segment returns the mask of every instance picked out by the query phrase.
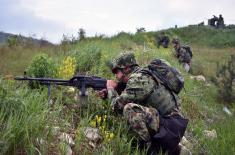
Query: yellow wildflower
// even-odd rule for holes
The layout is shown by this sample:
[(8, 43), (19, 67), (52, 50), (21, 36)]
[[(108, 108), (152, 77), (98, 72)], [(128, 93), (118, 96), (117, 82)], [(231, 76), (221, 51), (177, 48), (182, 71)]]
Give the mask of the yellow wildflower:
[(59, 72), (58, 70), (59, 77), (66, 79), (67, 79), (71, 78), (74, 74), (76, 67), (75, 69), (76, 65), (76, 61), (75, 58), (69, 56), (65, 58), (62, 63), (60, 67), (59, 68)]

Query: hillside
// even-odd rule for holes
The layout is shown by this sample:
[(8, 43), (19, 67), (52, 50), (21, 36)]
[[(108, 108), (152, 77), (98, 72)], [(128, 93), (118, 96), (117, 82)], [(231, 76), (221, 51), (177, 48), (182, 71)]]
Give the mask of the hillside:
[(195, 26), (191, 25), (193, 26), (183, 27), (184, 28), (173, 29), (167, 30), (168, 33), (174, 36), (179, 36), (185, 43), (190, 44), (196, 44), (200, 46), (206, 46), (216, 48), (235, 47), (235, 38), (234, 34), (235, 32), (235, 28), (228, 29), (230, 28), (222, 29), (216, 29), (206, 26)]
[(18, 37), (19, 41), (24, 42), (25, 42), (25, 43), (30, 41), (31, 42), (36, 45), (44, 44), (45, 45), (53, 45), (53, 44), (46, 40), (42, 39), (36, 39), (31, 37), (27, 37), (20, 35), (11, 34), (11, 33), (0, 32), (0, 45), (3, 44), (7, 44), (8, 38), (14, 37)]
[(12, 35), (8, 33), (0, 32), (0, 42), (1, 44), (5, 44), (7, 40), (8, 37), (12, 36)]
[[(194, 154), (235, 154), (235, 120), (234, 116), (235, 108), (235, 103), (231, 103), (226, 105), (233, 114), (232, 117), (223, 111), (224, 103), (218, 99), (218, 92), (216, 86), (209, 80), (215, 76), (217, 62), (224, 63), (230, 59), (230, 55), (235, 53), (235, 29), (216, 30), (206, 27), (191, 26), (182, 28), (164, 30), (171, 38), (176, 37), (180, 38), (182, 42), (190, 45), (194, 53), (193, 60), (193, 75), (203, 74), (207, 81), (199, 81), (192, 79), (190, 74), (186, 73), (173, 55), (173, 50), (172, 46), (166, 49), (156, 47), (155, 37), (161, 32), (150, 32), (134, 34), (130, 34), (122, 32), (115, 36), (109, 38), (101, 37), (91, 37), (75, 43), (65, 43), (55, 48), (30, 48), (18, 47), (10, 48), (5, 46), (0, 48), (1, 59), (0, 82), (0, 119), (2, 123), (0, 127), (0, 149), (3, 154), (61, 154), (65, 153), (82, 154), (142, 154), (133, 144), (132, 134), (130, 134), (128, 126), (121, 116), (115, 115), (110, 107), (109, 102), (99, 99), (93, 90), (89, 90), (89, 96), (85, 103), (82, 99), (77, 97), (77, 90), (65, 87), (52, 87), (51, 97), (48, 103), (47, 89), (43, 87), (39, 89), (30, 89), (27, 83), (23, 83), (12, 80), (12, 75), (22, 75), (23, 71), (27, 70), (29, 74), (36, 73), (46, 76), (61, 78), (70, 78), (76, 72), (99, 76), (114, 79), (109, 67), (110, 61), (123, 50), (134, 51), (137, 60), (141, 66), (146, 66), (153, 58), (164, 58), (181, 71), (185, 79), (185, 90), (181, 91), (180, 96), (182, 101), (181, 105), (183, 113), (190, 121), (185, 136), (187, 141), (181, 142)], [(99, 129), (100, 133), (99, 139), (86, 138), (84, 132), (89, 127), (95, 127)], [(70, 138), (70, 141), (66, 140), (65, 135)], [(27, 58), (27, 62), (22, 60)], [(207, 133), (211, 134), (209, 137)]]

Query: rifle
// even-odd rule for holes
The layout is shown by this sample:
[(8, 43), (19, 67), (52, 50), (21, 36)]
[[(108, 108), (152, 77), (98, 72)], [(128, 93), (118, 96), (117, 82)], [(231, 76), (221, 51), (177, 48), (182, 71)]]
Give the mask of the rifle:
[[(68, 80), (62, 79), (44, 78), (36, 78), (24, 76), (19, 77), (19, 76), (14, 78), (15, 80), (26, 81), (37, 81), (42, 85), (47, 85), (48, 87), (48, 97), (50, 100), (50, 89), (51, 85), (55, 85), (70, 86), (78, 88), (80, 91), (80, 96), (82, 97), (87, 96), (87, 92), (86, 89), (88, 88), (92, 88), (95, 90), (101, 90), (106, 88), (107, 79), (101, 77), (95, 76), (75, 75), (77, 76), (75, 76)], [(125, 89), (126, 85), (126, 84), (119, 82), (117, 87), (116, 90), (118, 93), (119, 95)]]

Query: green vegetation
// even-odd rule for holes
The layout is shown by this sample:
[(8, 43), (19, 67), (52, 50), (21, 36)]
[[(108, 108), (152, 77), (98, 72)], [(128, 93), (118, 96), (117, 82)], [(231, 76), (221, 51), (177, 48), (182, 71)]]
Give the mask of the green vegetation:
[[(58, 133), (54, 132), (56, 126), (61, 133), (68, 133), (73, 137), (75, 144), (72, 148), (74, 154), (142, 154), (133, 144), (135, 140), (130, 132), (126, 123), (121, 117), (114, 114), (110, 108), (109, 103), (98, 98), (92, 90), (89, 90), (89, 96), (86, 104), (81, 104), (82, 101), (74, 97), (77, 93), (77, 90), (73, 91), (64, 87), (52, 87), (51, 98), (48, 104), (47, 90), (42, 87), (38, 89), (31, 89), (27, 87), (27, 83), (22, 84), (7, 78), (7, 74), (22, 74), (28, 67), (33, 76), (40, 75), (49, 76), (58, 75), (59, 70), (54, 69), (54, 66), (60, 66), (68, 56), (77, 60), (68, 62), (75, 63), (67, 66), (76, 66), (76, 71), (82, 73), (101, 76), (105, 78), (114, 78), (110, 71), (109, 65), (112, 59), (121, 51), (131, 50), (135, 52), (137, 60), (141, 66), (148, 64), (153, 58), (162, 58), (167, 60), (174, 66), (180, 69), (185, 78), (185, 90), (180, 93), (183, 114), (190, 119), (190, 124), (185, 135), (191, 144), (190, 150), (195, 154), (234, 154), (235, 136), (235, 125), (234, 116), (228, 116), (222, 110), (224, 105), (217, 99), (218, 93), (215, 85), (191, 79), (189, 74), (184, 72), (181, 66), (173, 56), (173, 48), (164, 49), (156, 47), (155, 38), (159, 32), (144, 32), (135, 34), (135, 35), (122, 32), (117, 35), (110, 38), (98, 37), (87, 38), (76, 43), (72, 43), (68, 40), (66, 44), (62, 44), (57, 47), (43, 47), (25, 48), (18, 46), (11, 48), (4, 46), (0, 48), (1, 60), (0, 65), (1, 69), (0, 92), (0, 152), (3, 154), (37, 154), (37, 152), (44, 154), (62, 154), (66, 152), (66, 143), (58, 140)], [(235, 53), (235, 29), (223, 30), (216, 30), (205, 27), (199, 27), (192, 26), (184, 28), (165, 30), (172, 37), (178, 36), (184, 42), (190, 44), (194, 53), (194, 60), (193, 73), (197, 75), (201, 74), (205, 75), (208, 83), (210, 78), (216, 76), (216, 63), (228, 61), (232, 53)], [(92, 146), (85, 137), (83, 130), (87, 127), (95, 127), (100, 128), (103, 139)], [(203, 131), (215, 129), (217, 133), (217, 138), (213, 140), (209, 140), (203, 135)], [(229, 107), (234, 114), (235, 106), (232, 102)], [(71, 68), (67, 67), (69, 73)]]
[(192, 43), (202, 46), (206, 46), (220, 48), (231, 47), (235, 47), (235, 39), (234, 32), (235, 34), (235, 29), (216, 29), (204, 26), (190, 26), (186, 27), (177, 29), (171, 29), (170, 28), (169, 33), (173, 35), (178, 36), (185, 42), (189, 44), (194, 44)]
[(48, 56), (58, 57), (59, 55), (59, 53), (56, 47), (50, 47), (27, 46), (16, 46), (12, 48), (9, 47), (5, 45), (1, 45), (3, 46), (0, 46), (0, 53), (1, 57), (0, 66), (0, 75), (7, 75), (11, 74), (12, 75), (23, 74), (23, 73), (29, 65), (31, 62), (34, 56), (38, 55), (40, 53), (44, 53), (50, 55)]
[(55, 77), (56, 73), (55, 74), (56, 70), (56, 67), (51, 59), (52, 58), (50, 58), (46, 55), (44, 54), (40, 54), (42, 55), (38, 55), (34, 57), (30, 65), (27, 69), (27, 75), (31, 76), (32, 77)]
[(219, 66), (218, 67), (217, 72), (215, 80), (215, 84), (217, 85), (219, 89), (219, 93), (221, 100), (228, 104), (233, 102), (235, 99), (235, 77), (235, 55), (231, 55), (231, 59), (226, 64)]

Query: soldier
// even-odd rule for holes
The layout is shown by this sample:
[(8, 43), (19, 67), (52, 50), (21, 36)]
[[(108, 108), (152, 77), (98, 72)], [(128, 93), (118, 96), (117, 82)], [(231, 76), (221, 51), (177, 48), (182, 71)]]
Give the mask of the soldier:
[(168, 36), (163, 32), (162, 31), (158, 37), (157, 42), (157, 47), (159, 48), (161, 44), (164, 48), (168, 48), (168, 47), (170, 40)]
[(208, 25), (213, 26), (211, 27), (216, 27), (217, 26), (218, 18), (218, 16), (217, 18), (214, 14), (213, 16), (214, 17), (208, 20)]
[(217, 24), (217, 28), (224, 28), (224, 19), (220, 13)]
[(180, 43), (179, 39), (173, 39), (172, 41), (174, 49), (175, 49), (175, 57), (178, 58), (179, 62), (180, 63), (182, 64), (184, 69), (188, 72), (189, 72), (191, 64), (192, 54), (192, 52), (189, 46), (182, 46)]
[[(160, 149), (164, 152), (166, 152), (169, 154), (179, 154), (180, 150), (178, 145), (183, 135), (187, 125), (187, 120), (183, 118), (180, 112), (179, 105), (179, 96), (172, 92), (159, 82), (155, 81), (151, 75), (141, 72), (143, 68), (140, 68), (136, 61), (133, 53), (123, 53), (113, 60), (113, 64), (112, 71), (115, 75), (117, 80), (120, 82), (126, 83), (126, 88), (119, 96), (115, 89), (117, 86), (117, 82), (112, 80), (108, 80), (107, 83), (108, 98), (111, 100), (112, 109), (116, 112), (122, 114), (129, 124), (131, 129), (136, 133), (140, 143), (145, 145), (148, 149), (148, 154), (154, 154), (158, 153)], [(102, 92), (101, 90), (100, 95), (102, 97), (106, 96)]]

